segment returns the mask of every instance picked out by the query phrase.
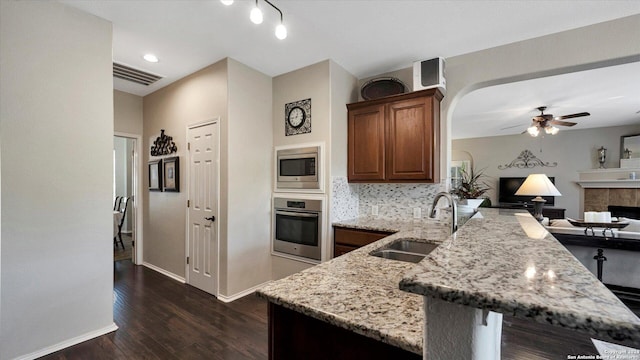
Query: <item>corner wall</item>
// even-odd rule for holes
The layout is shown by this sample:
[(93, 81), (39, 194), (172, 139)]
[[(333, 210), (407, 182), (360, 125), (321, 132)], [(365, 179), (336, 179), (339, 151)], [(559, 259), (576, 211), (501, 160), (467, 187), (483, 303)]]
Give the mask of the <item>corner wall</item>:
[[(221, 120), (221, 160), (220, 173), (221, 204), (226, 202), (226, 164), (222, 162), (225, 154), (228, 117), (227, 96), (227, 63), (226, 59), (200, 70), (157, 91), (143, 98), (143, 139), (142, 154), (143, 172), (142, 176), (143, 184), (142, 198), (144, 229), (144, 261), (184, 279), (186, 262), (185, 239), (187, 190), (186, 177), (188, 164), (187, 155), (186, 132), (187, 126), (220, 116)], [(148, 161), (157, 157), (150, 157), (149, 149), (153, 142), (160, 134), (161, 129), (165, 129), (165, 134), (172, 137), (178, 149), (177, 153), (170, 156), (179, 156), (182, 164), (180, 168), (181, 187), (179, 192), (148, 192)], [(221, 205), (220, 224), (226, 223), (227, 215)], [(220, 226), (220, 238), (226, 229)]]
[[(324, 172), (322, 175), (324, 183), (323, 194), (316, 194), (316, 196), (323, 196), (326, 208), (328, 199), (326, 196), (330, 178), (329, 170), (330, 158), (329, 142), (331, 134), (330, 121), (331, 117), (330, 92), (330, 59), (301, 68), (272, 78), (272, 85), (273, 103), (272, 107), (273, 135), (273, 146), (296, 145), (313, 142), (325, 142), (323, 165)], [(285, 104), (295, 101), (311, 98), (311, 133), (285, 136)], [(272, 279), (278, 279), (296, 272), (303, 270), (312, 266), (311, 264), (272, 255)], [(279, 193), (283, 196), (295, 197), (295, 193)], [(272, 160), (272, 167), (275, 167), (275, 160)], [(272, 178), (271, 183), (274, 186)]]
[(114, 131), (117, 132), (140, 135), (143, 135), (143, 98), (139, 96), (116, 90), (113, 91), (114, 103)]
[(112, 233), (113, 89), (112, 78), (111, 23), (56, 2), (0, 1), (0, 96), (2, 189), (1, 218), (0, 359), (35, 358), (116, 329), (113, 319), (113, 246)]
[(270, 248), (271, 195), (273, 171), (272, 162), (273, 153), (272, 98), (271, 94), (272, 84), (271, 78), (233, 59), (228, 59), (228, 107), (229, 111), (228, 150), (228, 178), (227, 194), (228, 222), (226, 240), (221, 243), (225, 248), (220, 270), (227, 272), (220, 279), (220, 297), (233, 297), (270, 280), (271, 263)]

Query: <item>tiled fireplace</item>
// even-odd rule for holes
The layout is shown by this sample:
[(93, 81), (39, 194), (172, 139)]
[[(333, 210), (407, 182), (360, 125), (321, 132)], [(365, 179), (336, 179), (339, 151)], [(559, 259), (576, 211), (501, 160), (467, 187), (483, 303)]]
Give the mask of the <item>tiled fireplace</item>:
[(640, 169), (625, 169), (598, 169), (590, 170), (579, 173), (579, 179), (578, 184), (583, 187), (584, 191), (583, 198), (584, 211), (606, 211), (609, 205), (617, 206), (640, 207), (640, 179), (636, 175), (640, 173)]
[(607, 207), (610, 205), (636, 207), (640, 207), (640, 189), (634, 188), (584, 188), (584, 211), (607, 211)]

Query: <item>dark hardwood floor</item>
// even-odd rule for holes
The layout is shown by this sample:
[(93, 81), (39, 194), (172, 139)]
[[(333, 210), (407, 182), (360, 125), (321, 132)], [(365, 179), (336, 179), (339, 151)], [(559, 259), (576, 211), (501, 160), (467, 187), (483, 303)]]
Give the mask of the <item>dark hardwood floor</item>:
[[(115, 265), (114, 284), (114, 319), (119, 328), (117, 331), (46, 356), (41, 359), (261, 359), (268, 359), (267, 303), (252, 294), (228, 304), (219, 301), (210, 295), (194, 288), (177, 282), (145, 267), (133, 265), (130, 261), (117, 261)], [(503, 321), (502, 358), (512, 360), (567, 359), (569, 355), (596, 355), (597, 353), (588, 336), (559, 328), (505, 316)]]
[(192, 287), (178, 282), (145, 267), (133, 265), (130, 261), (119, 261), (115, 263), (114, 286), (114, 320), (119, 329), (114, 332), (43, 357), (43, 359), (210, 359), (267, 359), (267, 303), (252, 295), (227, 304), (217, 300), (210, 295)]
[(131, 234), (122, 234), (122, 238), (124, 246), (124, 250), (118, 241), (117, 246), (114, 245), (114, 261), (128, 260), (132, 260), (132, 238)]

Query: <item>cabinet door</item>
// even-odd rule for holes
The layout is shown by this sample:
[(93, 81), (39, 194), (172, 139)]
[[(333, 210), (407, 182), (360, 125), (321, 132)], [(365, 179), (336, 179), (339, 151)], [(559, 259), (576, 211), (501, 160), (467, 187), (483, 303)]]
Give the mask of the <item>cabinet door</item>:
[(351, 111), (350, 110), (348, 120), (348, 181), (373, 181), (385, 179), (385, 128), (384, 105), (374, 105)]
[(334, 243), (338, 245), (345, 245), (349, 246), (358, 247), (364, 246), (381, 239), (390, 235), (391, 233), (372, 231), (352, 229), (334, 227)]
[(430, 98), (423, 97), (389, 103), (388, 109), (387, 168), (387, 180), (433, 180), (434, 134), (433, 114), (434, 110)]

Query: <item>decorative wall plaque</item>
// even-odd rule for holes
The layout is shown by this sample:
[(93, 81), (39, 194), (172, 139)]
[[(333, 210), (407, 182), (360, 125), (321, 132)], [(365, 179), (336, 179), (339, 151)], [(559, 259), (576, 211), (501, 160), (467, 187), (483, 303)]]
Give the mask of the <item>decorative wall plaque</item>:
[(285, 104), (285, 135), (287, 136), (307, 133), (311, 133), (311, 98)]
[(172, 154), (177, 152), (177, 147), (173, 141), (171, 136), (167, 136), (164, 132), (165, 130), (161, 128), (161, 133), (159, 137), (154, 141), (150, 151), (151, 156), (159, 156)]
[(510, 163), (508, 164), (498, 166), (498, 169), (503, 170), (510, 168), (518, 168), (522, 169), (527, 168), (532, 168), (537, 166), (546, 167), (557, 167), (557, 162), (552, 163), (544, 162), (536, 157), (531, 151), (525, 149), (521, 152), (519, 156)]

